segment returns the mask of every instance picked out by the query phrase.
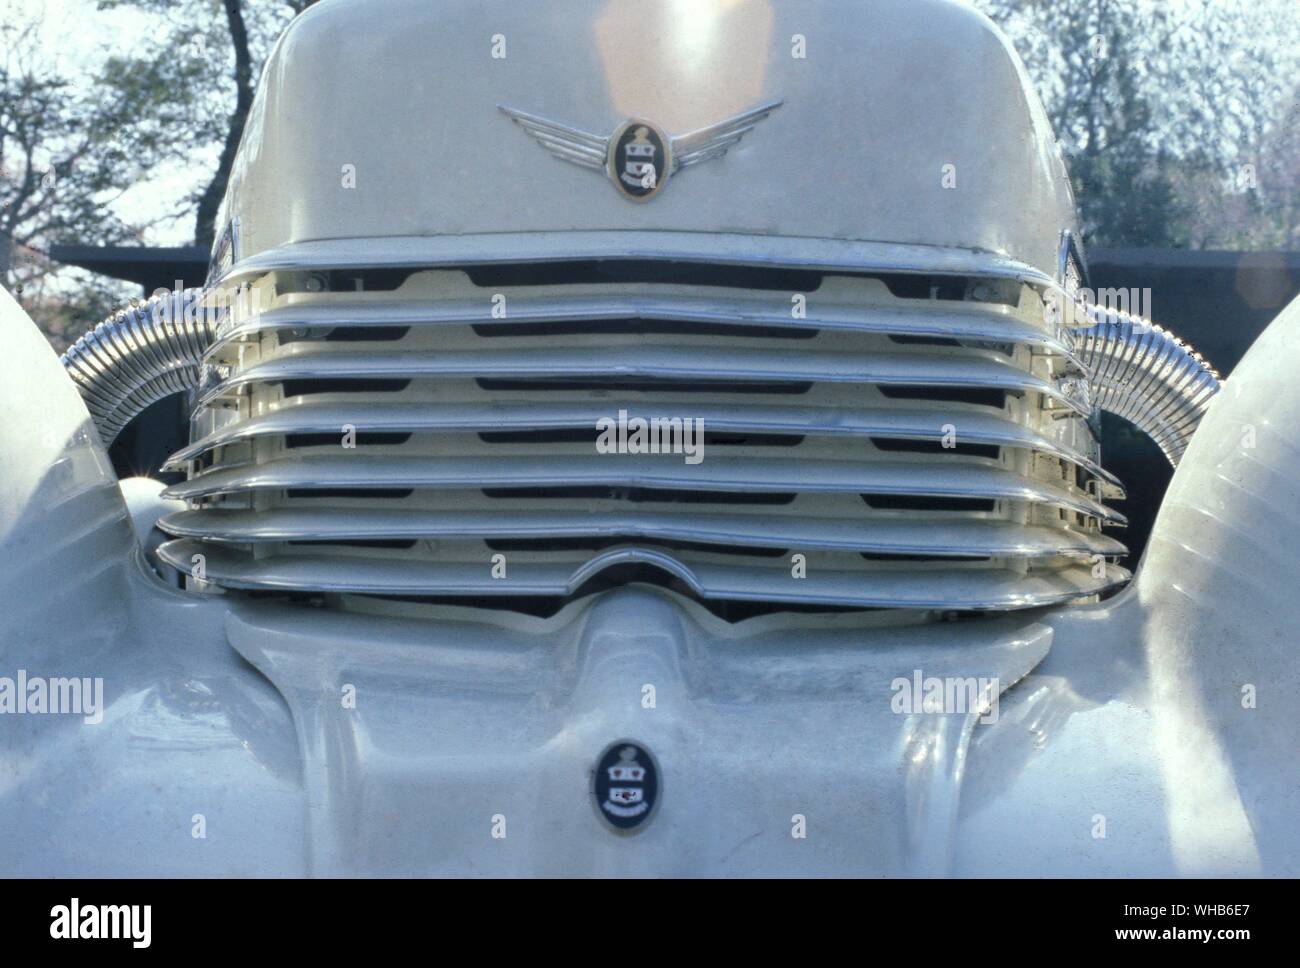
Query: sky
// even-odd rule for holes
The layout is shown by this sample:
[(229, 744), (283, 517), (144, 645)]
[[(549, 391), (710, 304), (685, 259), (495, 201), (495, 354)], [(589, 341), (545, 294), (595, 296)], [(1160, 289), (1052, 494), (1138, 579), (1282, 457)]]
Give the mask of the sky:
[[(95, 0), (0, 0), (0, 23), (33, 20), (40, 21), (42, 42), (52, 65), (88, 84), (88, 76), (111, 50), (148, 45), (152, 40), (150, 16), (138, 10), (126, 8), (99, 11)], [(201, 166), (176, 163), (161, 167), (148, 183), (126, 194), (113, 206), (129, 222), (149, 222), (174, 215), (181, 216), (148, 229), (144, 242), (155, 245), (186, 245), (193, 241), (193, 213), (183, 200), (206, 181), (206, 170)]]

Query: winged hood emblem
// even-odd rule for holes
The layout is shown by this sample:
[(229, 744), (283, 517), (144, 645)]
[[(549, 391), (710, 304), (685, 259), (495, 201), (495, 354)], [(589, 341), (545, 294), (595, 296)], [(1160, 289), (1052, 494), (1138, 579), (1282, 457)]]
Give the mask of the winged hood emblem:
[(502, 105), (499, 109), (512, 119), (554, 156), (579, 166), (605, 171), (623, 196), (636, 201), (645, 201), (657, 194), (676, 171), (688, 166), (721, 157), (759, 123), (782, 105), (783, 101), (773, 100), (709, 126), (679, 136), (668, 136), (657, 124), (641, 119), (628, 119), (610, 136), (601, 136)]

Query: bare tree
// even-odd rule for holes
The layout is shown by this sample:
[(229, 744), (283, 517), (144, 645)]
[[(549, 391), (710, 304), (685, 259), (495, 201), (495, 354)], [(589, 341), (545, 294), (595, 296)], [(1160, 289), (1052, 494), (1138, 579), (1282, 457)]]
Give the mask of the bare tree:
[(156, 68), (172, 78), (177, 99), (189, 110), (189, 123), (185, 129), (191, 143), (219, 145), (215, 168), (201, 191), (190, 201), (195, 205), (194, 244), (209, 248), (217, 234), (216, 217), (227, 187), (233, 163), (254, 99), (256, 78), (264, 57), (290, 17), (301, 13), (318, 0), (117, 0), (98, 0), (101, 10), (130, 5), (152, 13), (169, 36), (168, 48), (175, 55)]
[(216, 216), (227, 186), (233, 163), (254, 98), (253, 64), (249, 44), (249, 36), (242, 9), (243, 0), (222, 0), (227, 25), (234, 56), (234, 72), (235, 104), (229, 122), (216, 172), (198, 200), (195, 228), (195, 243), (209, 249), (214, 242)]
[(976, 0), (1010, 34), (1035, 79), (1066, 152), (1086, 226), (1097, 242), (1124, 245), (1295, 245), (1295, 212), (1286, 201), (1295, 190), (1296, 144), (1287, 138), (1286, 110), (1300, 61), (1300, 19), (1295, 16), (1294, 0), (1193, 0), (1177, 5), (1141, 0)]
[(1300, 70), (1300, 23), (1293, 4), (1266, 0), (1201, 0), (1190, 8), (1188, 33), (1196, 56), (1176, 80), (1186, 141), (1194, 146), (1187, 155), (1205, 160), (1199, 172), (1191, 167), (1179, 189), (1194, 209), (1190, 229), (1194, 246), (1236, 248), (1296, 248), (1300, 241), (1297, 224), (1300, 189), (1300, 88), (1295, 79)]
[(172, 119), (156, 98), (156, 91), (145, 74), (123, 75), (111, 59), (91, 84), (79, 84), (42, 61), (37, 23), (0, 26), (0, 284), (19, 292), (50, 270), (40, 255), (52, 241), (115, 242), (136, 236), (142, 227), (124, 222), (113, 212), (112, 203), (148, 173), (163, 155), (163, 132)]
[(1160, 8), (1147, 9), (1133, 0), (1056, 0), (1048, 5), (1031, 0), (983, 0), (982, 7), (1010, 33), (1036, 82), (1067, 159), (1088, 238), (1107, 244), (1164, 246), (1176, 243), (1180, 211), (1169, 173), (1169, 158), (1154, 122), (1151, 49), (1160, 49), (1170, 29)]
[[(234, 62), (233, 76), (235, 100), (217, 169), (198, 201), (195, 228), (195, 243), (209, 249), (215, 239), (217, 214), (227, 187), (233, 163), (254, 98), (254, 56), (251, 48), (249, 28), (244, 17), (244, 0), (222, 0)], [(317, 2), (317, 0), (285, 0), (294, 14), (299, 14)]]

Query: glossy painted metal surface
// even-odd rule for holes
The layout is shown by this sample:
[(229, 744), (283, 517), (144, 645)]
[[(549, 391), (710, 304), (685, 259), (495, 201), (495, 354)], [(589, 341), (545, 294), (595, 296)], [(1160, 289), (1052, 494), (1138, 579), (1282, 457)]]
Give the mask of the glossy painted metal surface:
[(981, 778), (963, 793), (958, 869), (974, 874), (995, 867), (1011, 876), (1041, 876), (1067, 869), (1083, 876), (1296, 876), (1300, 871), (1300, 791), (1295, 782), (1300, 709), (1292, 699), (1300, 685), (1294, 630), (1300, 620), (1300, 545), (1296, 540), (1300, 455), (1292, 437), (1300, 419), (1300, 390), (1291, 374), (1300, 343), (1300, 299), (1274, 321), (1226, 380), (1176, 470), (1133, 585), (1105, 604), (1062, 611), (1048, 620), (1056, 632), (1050, 657), (1002, 701), (999, 723), (986, 728), (970, 750), (969, 776)]
[[(5, 876), (239, 875), (301, 871), (303, 863), (300, 767), (288, 711), (279, 695), (230, 648), (222, 631), (225, 609), (220, 599), (200, 599), (164, 585), (141, 559), (128, 510), (88, 411), (45, 338), (5, 291), (0, 291), (0, 408), (0, 523), (0, 679), (100, 679), (103, 703), (93, 715), (18, 712), (11, 692), (0, 708), (0, 871)], [(192, 837), (197, 812), (212, 826), (210, 840)]]
[[(288, 29), (268, 63), (230, 183), (226, 216), (241, 216), (239, 264), (287, 245), (329, 241), (353, 258), (357, 248), (342, 240), (411, 237), (450, 241), (459, 261), (464, 236), (491, 235), (498, 251), (537, 233), (611, 232), (623, 237), (597, 254), (646, 248), (683, 237), (714, 253), (734, 251), (717, 232), (751, 237), (753, 247), (781, 253), (786, 239), (889, 243), (997, 254), (1054, 273), (1060, 232), (1075, 220), (1064, 164), (1044, 112), (1007, 40), (971, 7), (946, 0), (878, 0), (870, 4), (831, 2), (577, 0), (563, 5), (521, 4), (505, 0), (322, 0)], [(548, 156), (497, 108), (502, 104), (591, 131), (610, 131), (629, 118), (648, 117), (667, 132), (692, 132), (775, 99), (785, 103), (724, 156), (693, 168), (645, 204), (633, 205), (583, 169)], [(492, 34), (505, 37), (505, 57), (493, 57)], [(805, 36), (807, 57), (796, 56), (795, 34)], [(581, 239), (559, 239), (571, 259)]]
[[(1214, 402), (1179, 467), (1137, 580), (1109, 601), (1051, 607), (1123, 580), (1118, 544), (1060, 509), (1102, 515), (1109, 496), (1086, 421), (1049, 391), (1087, 400), (1080, 360), (1022, 289), (1016, 306), (894, 297), (828, 277), (801, 324), (766, 293), (592, 292), (506, 293), (524, 321), (550, 327), (570, 307), (610, 330), (619, 319), (725, 323), (750, 335), (671, 335), (709, 365), (775, 349), (805, 363), (909, 355), (917, 374), (949, 356), (971, 366), (996, 342), (1006, 354), (1004, 404), (890, 398), (871, 384), (815, 379), (804, 400), (730, 394), (701, 402), (752, 427), (833, 409), (908, 434), (921, 411), (991, 434), (1022, 428), (998, 457), (889, 451), (849, 434), (807, 434), (804, 453), (749, 443), (699, 466), (577, 463), (566, 443), (545, 442), (553, 461), (528, 463), (520, 446), (450, 429), (449, 413), (477, 421), (493, 393), (536, 394), (538, 420), (564, 421), (584, 399), (563, 389), (484, 390), (471, 372), (414, 380), (399, 399), (349, 391), (289, 394), (268, 380), (213, 397), (195, 417), (201, 457), (216, 462), (182, 487), (243, 489), (165, 516), (177, 568), (275, 587), (335, 589), (311, 603), (176, 589), (149, 567), (134, 533), (153, 535), (146, 499), (127, 506), (84, 404), (34, 325), (0, 292), (0, 675), (103, 677), (103, 716), (0, 714), (0, 873), (46, 875), (1144, 875), (1300, 874), (1300, 812), (1295, 783), (1298, 494), (1300, 395), (1289, 366), (1300, 346), (1300, 302), (1275, 323)], [(490, 287), (476, 306), (454, 268), (388, 293), (302, 293), (302, 275), (325, 268), (458, 266), (618, 257), (963, 275), (1048, 289), (1070, 195), (1044, 119), (1005, 43), (975, 14), (950, 3), (581, 3), (558, 25), (541, 5), (322, 0), (287, 35), (268, 70), (226, 209), (242, 221), (233, 277), (278, 288), (276, 305), (231, 325), (206, 359), (218, 379), (335, 344), (363, 360), (396, 348), (379, 328), (398, 325), (411, 353), (468, 354), (481, 339), (518, 365), (524, 343), (556, 355), (625, 349), (641, 336), (486, 334)], [(787, 104), (728, 152), (637, 207), (545, 155), (494, 109), (505, 90), (535, 94), (535, 111), (596, 129), (642, 111), (683, 132), (777, 96)], [(504, 480), (770, 481), (801, 491), (787, 504), (704, 509), (545, 495), (520, 507), (473, 488), (372, 503), (373, 495), (276, 498), (257, 483), (470, 478), (488, 469)], [(674, 590), (632, 582), (583, 596), (547, 618), (502, 609), (377, 599), (348, 589), (488, 587), (487, 558), (459, 559), (464, 544), (491, 538), (628, 537), (635, 547), (509, 553), (521, 587), (573, 587), (609, 563), (652, 564), (681, 583)], [(634, 839), (611, 835), (592, 810), (588, 777), (603, 749), (624, 736), (652, 751), (665, 780), (657, 815)], [(759, 547), (809, 542), (808, 601), (910, 606), (833, 615), (788, 611), (725, 622), (693, 598), (787, 596), (789, 559), (714, 553), (692, 545)], [(427, 409), (410, 442), (381, 442), (352, 462), (304, 437), (347, 405), (400, 426), (400, 404)], [(992, 513), (870, 508), (848, 484), (1015, 496)], [(898, 682), (989, 681), (973, 706), (899, 709)], [(501, 22), (512, 53), (503, 65), (468, 45), (486, 12)], [(412, 549), (288, 545), (299, 539), (381, 541), (396, 535), (432, 544)], [(824, 71), (786, 57), (793, 32), (804, 32)], [(866, 562), (860, 550), (933, 556), (925, 562)], [(975, 347), (901, 343), (889, 336), (969, 339)], [(629, 43), (628, 20), (649, 16), (660, 25)], [(953, 617), (954, 604), (1026, 611)], [(940, 165), (952, 161), (959, 189), (940, 189)], [(357, 190), (338, 188), (341, 166), (356, 165)], [(646, 70), (684, 79), (680, 85), (645, 85)], [(776, 325), (809, 331), (798, 339), (755, 332)], [(690, 398), (648, 390), (650, 408)], [(586, 83), (557, 83), (557, 65)]]
[[(841, 616), (768, 617), (740, 630), (670, 595), (625, 588), (578, 604), (542, 624), (476, 610), (441, 610), (436, 620), (240, 604), (227, 626), (231, 642), (289, 700), (304, 758), (304, 797), (311, 830), (307, 866), (313, 875), (418, 874), (686, 875), (705, 871), (733, 875), (817, 873), (932, 874), (947, 869), (964, 752), (979, 714), (907, 717), (890, 711), (889, 682), (912, 674), (919, 646), (936, 675), (985, 676), (1010, 685), (1036, 664), (1050, 647), (1050, 630), (1035, 622), (991, 621), (959, 640), (916, 626)], [(653, 751), (665, 774), (659, 815), (632, 842), (609, 833), (587, 803), (589, 772), (609, 737), (630, 736)], [(794, 814), (804, 815), (824, 834), (791, 838)], [(347, 684), (356, 689), (357, 709), (345, 710), (336, 698)], [(490, 837), (493, 814), (506, 818), (505, 840)], [(656, 686), (653, 709), (641, 705), (646, 683)]]

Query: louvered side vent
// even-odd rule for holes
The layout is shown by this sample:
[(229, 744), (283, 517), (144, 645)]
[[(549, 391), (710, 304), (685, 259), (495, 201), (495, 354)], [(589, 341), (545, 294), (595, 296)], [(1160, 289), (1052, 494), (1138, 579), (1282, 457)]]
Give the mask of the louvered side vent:
[[(787, 271), (601, 263), (382, 273), (276, 273), (256, 283), (264, 309), (228, 318), (208, 359), (208, 383), (194, 412), (192, 444), (171, 460), (189, 479), (169, 490), (190, 508), (165, 518), (163, 556), (202, 588), (362, 594), (512, 607), (520, 601), (552, 606), (610, 584), (657, 580), (729, 614), (813, 606), (967, 610), (1027, 608), (1091, 596), (1125, 581), (1123, 546), (1100, 530), (1123, 519), (1101, 502), (1121, 492), (1097, 461), (1084, 376), (1066, 337), (1045, 322), (1040, 293), (1016, 281), (957, 277), (843, 276)], [(636, 453), (636, 419), (661, 418), (667, 453)], [(607, 428), (624, 414), (626, 448)]]

